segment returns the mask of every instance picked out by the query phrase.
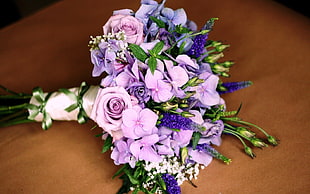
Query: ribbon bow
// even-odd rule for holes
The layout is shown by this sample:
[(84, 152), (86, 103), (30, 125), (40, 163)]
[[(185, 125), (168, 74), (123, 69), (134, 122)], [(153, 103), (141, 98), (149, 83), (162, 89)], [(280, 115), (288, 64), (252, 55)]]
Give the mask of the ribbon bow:
[(81, 84), (77, 95), (69, 90), (64, 88), (58, 90), (68, 96), (71, 100), (75, 101), (76, 103), (73, 104), (66, 108), (64, 109), (68, 112), (70, 112), (77, 108), (79, 108), (79, 112), (77, 116), (77, 119), (80, 124), (86, 123), (88, 119), (88, 117), (83, 107), (83, 95), (86, 93), (90, 86), (87, 85), (86, 82), (82, 82)]
[(50, 115), (46, 112), (45, 107), (48, 100), (52, 93), (48, 93), (45, 97), (42, 88), (38, 87), (37, 87), (33, 89), (33, 97), (38, 101), (36, 102), (40, 103), (39, 105), (29, 104), (27, 108), (33, 111), (28, 117), (28, 119), (33, 120), (34, 120), (36, 116), (40, 113), (44, 114), (43, 115), (42, 127), (45, 131), (46, 130), (51, 127), (52, 123), (52, 119)]

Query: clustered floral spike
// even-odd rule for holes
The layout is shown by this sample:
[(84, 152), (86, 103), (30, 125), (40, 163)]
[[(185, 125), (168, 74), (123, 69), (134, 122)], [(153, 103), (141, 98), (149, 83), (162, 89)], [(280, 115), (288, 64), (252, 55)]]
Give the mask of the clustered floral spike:
[[(247, 143), (251, 143), (253, 147), (266, 147), (268, 143), (272, 145), (277, 145), (276, 139), (258, 126), (240, 119), (237, 115), (241, 107), (235, 111), (226, 111), (226, 105), (221, 94), (235, 91), (249, 86), (253, 83), (249, 81), (223, 83), (220, 77), (228, 77), (229, 68), (234, 64), (230, 61), (218, 62), (224, 56), (223, 51), (230, 45), (225, 45), (218, 41), (208, 40), (209, 35), (217, 18), (212, 18), (199, 30), (194, 22), (188, 19), (184, 9), (174, 10), (165, 6), (165, 0), (160, 3), (154, 0), (142, 0), (140, 8), (136, 11), (125, 9), (115, 11), (104, 26), (102, 35), (92, 36), (89, 42), (91, 61), (94, 67), (91, 75), (97, 77), (103, 76), (100, 85), (94, 86), (88, 86), (84, 81), (80, 87), (68, 89), (61, 89), (57, 92), (43, 93), (42, 88), (35, 88), (32, 95), (13, 92), (1, 86), (9, 95), (1, 95), (0, 102), (1, 126), (33, 121), (41, 122), (44, 129), (51, 127), (53, 120), (76, 120), (80, 123), (84, 123), (90, 118), (103, 130), (102, 137), (104, 141), (102, 152), (111, 151), (111, 157), (116, 165), (123, 165), (114, 176), (123, 180), (123, 184), (118, 193), (137, 192), (141, 191), (147, 193), (166, 193), (173, 194), (181, 192), (180, 185), (187, 180), (193, 185), (192, 180), (198, 178), (199, 170), (209, 165), (213, 158), (219, 159), (228, 164), (232, 161), (216, 150), (214, 146), (220, 146), (222, 141), (221, 136), (227, 134), (234, 136), (243, 144), (245, 153), (254, 158), (255, 154)], [(266, 140), (257, 138), (251, 128), (255, 128), (266, 136)]]

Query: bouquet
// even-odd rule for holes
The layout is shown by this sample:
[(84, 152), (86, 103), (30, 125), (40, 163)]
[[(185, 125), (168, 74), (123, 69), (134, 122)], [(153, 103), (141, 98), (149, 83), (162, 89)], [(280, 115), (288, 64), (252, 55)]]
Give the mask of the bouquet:
[[(102, 133), (98, 135), (104, 140), (102, 151), (110, 153), (115, 165), (122, 165), (114, 176), (123, 180), (123, 184), (117, 193), (139, 192), (150, 193), (181, 193), (180, 185), (186, 180), (194, 186), (192, 180), (197, 178), (200, 170), (206, 167), (215, 158), (228, 164), (232, 161), (216, 150), (216, 146), (220, 146), (222, 134), (233, 136), (240, 140), (246, 154), (254, 158), (253, 147), (266, 147), (268, 143), (274, 146), (278, 144), (276, 139), (258, 126), (237, 117), (242, 105), (236, 111), (228, 111), (222, 94), (233, 92), (251, 85), (252, 81), (228, 82), (222, 82), (221, 77), (229, 77), (229, 69), (234, 63), (230, 61), (222, 61), (223, 51), (229, 46), (221, 42), (208, 39), (208, 35), (211, 31), (217, 18), (210, 18), (201, 29), (196, 24), (187, 18), (184, 8), (175, 10), (164, 6), (165, 0), (159, 3), (153, 0), (142, 0), (140, 8), (135, 12), (128, 9), (116, 10), (103, 27), (103, 35), (91, 36), (89, 43), (91, 61), (94, 67), (91, 75), (97, 77), (102, 76), (102, 81), (97, 85), (91, 86), (84, 82), (78, 87), (46, 93), (39, 87), (33, 89), (33, 94), (16, 93), (2, 86), (1, 87), (7, 94), (0, 95), (0, 127), (29, 122), (41, 122), (44, 130), (51, 128), (53, 120), (69, 121), (75, 120), (82, 124), (91, 119), (96, 123), (96, 127), (102, 128)], [(262, 133), (266, 136), (265, 140), (257, 137), (254, 130)]]

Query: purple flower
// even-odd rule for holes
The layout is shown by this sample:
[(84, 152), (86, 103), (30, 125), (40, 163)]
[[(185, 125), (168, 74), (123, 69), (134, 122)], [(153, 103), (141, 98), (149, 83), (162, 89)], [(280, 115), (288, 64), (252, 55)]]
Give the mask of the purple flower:
[(113, 150), (111, 154), (111, 158), (113, 159), (115, 164), (117, 165), (129, 163), (132, 168), (134, 168), (135, 167), (136, 159), (131, 153), (129, 149), (130, 145), (133, 141), (134, 140), (128, 139), (127, 141), (123, 140), (118, 140), (114, 142), (114, 146)]
[(178, 55), (176, 58), (176, 62), (178, 63), (180, 67), (184, 68), (187, 72), (187, 73), (189, 76), (189, 78), (191, 78), (195, 76), (197, 76), (196, 72), (199, 68), (199, 65), (192, 59), (187, 55), (181, 54), (183, 55)]
[(115, 33), (122, 31), (125, 33), (126, 37), (126, 42), (136, 44), (138, 45), (142, 43), (144, 39), (143, 28), (144, 26), (142, 22), (141, 22), (136, 18), (126, 13), (126, 15), (115, 15), (111, 16), (107, 22), (103, 27), (103, 29), (104, 35), (108, 35), (110, 33), (114, 34)]
[(130, 150), (131, 152), (137, 159), (142, 160), (153, 162), (161, 162), (162, 160), (162, 159), (158, 154), (154, 148), (154, 146), (159, 140), (159, 138), (157, 134), (153, 134), (151, 135), (142, 137), (142, 138), (133, 142), (130, 146)]
[(167, 113), (162, 113), (163, 117), (160, 121), (159, 127), (167, 127), (172, 129), (189, 130), (194, 130), (195, 128), (195, 124), (191, 119), (183, 117), (183, 116), (175, 114)]
[(177, 45), (180, 49), (181, 45), (183, 45), (183, 52), (187, 52), (191, 47), (193, 45), (193, 41), (192, 38), (188, 37), (185, 37), (189, 35), (187, 34), (182, 34), (181, 36), (177, 37), (176, 36)]
[(125, 66), (127, 65), (127, 61), (132, 59), (128, 56), (128, 51), (123, 51), (126, 56), (126, 59), (124, 63), (124, 61), (120, 62), (117, 56), (117, 52), (123, 50), (123, 48), (125, 48), (124, 42), (120, 40), (110, 39), (109, 40), (102, 42), (98, 45), (99, 49), (95, 49), (91, 51), (91, 61), (94, 65), (94, 68), (92, 74), (95, 77), (99, 76), (104, 72), (106, 72), (111, 75), (113, 73), (122, 71)]
[(201, 131), (202, 136), (199, 141), (199, 144), (206, 143), (210, 144), (211, 143), (218, 146), (221, 144), (221, 136), (222, 132), (224, 129), (224, 124), (222, 120), (218, 120), (214, 122), (211, 121), (211, 120), (207, 120), (202, 124), (206, 129), (206, 130), (202, 132)]
[(164, 60), (168, 74), (171, 80), (170, 82), (173, 88), (173, 93), (174, 91), (175, 96), (181, 98), (185, 96), (185, 95), (184, 91), (179, 88), (188, 82), (189, 78), (187, 72), (182, 67), (178, 66), (174, 66), (172, 61), (168, 60)]
[(128, 87), (128, 90), (129, 94), (135, 96), (138, 100), (139, 104), (143, 109), (144, 107), (146, 102), (148, 102), (151, 96), (151, 94), (148, 88), (146, 88), (145, 83), (141, 82), (136, 82), (132, 84)]
[(175, 10), (175, 11), (170, 8), (163, 8), (159, 17), (159, 18), (167, 24), (168, 24), (169, 29), (171, 29), (173, 30), (176, 25), (180, 25), (184, 26), (185, 25), (187, 21), (187, 17), (185, 12), (183, 8), (179, 9)]
[(176, 180), (172, 175), (168, 174), (164, 174), (163, 173), (162, 178), (166, 185), (166, 190), (168, 194), (179, 194), (181, 193), (181, 189)]
[(92, 74), (92, 76), (97, 77), (101, 75), (101, 73), (105, 72), (112, 73), (112, 69), (111, 68), (115, 59), (115, 53), (109, 51), (105, 49), (101, 50), (100, 49), (96, 49), (91, 51), (91, 62), (92, 62), (94, 66)]
[(220, 103), (220, 97), (217, 91), (216, 90), (219, 78), (211, 73), (206, 72), (199, 75), (200, 80), (201, 79), (204, 79), (204, 82), (195, 87), (192, 87), (191, 91), (196, 91), (196, 93), (193, 97), (199, 100), (203, 105), (207, 106), (211, 106), (216, 105)]
[(171, 44), (171, 42), (173, 38), (172, 38), (173, 36), (170, 32), (163, 28), (160, 28), (159, 31), (158, 35), (158, 39), (164, 42), (166, 46), (170, 46)]
[(230, 93), (238, 90), (241, 89), (248, 87), (253, 84), (252, 83), (251, 81), (242, 81), (240, 82), (227, 82), (222, 84), (222, 86), (223, 86), (228, 90), (224, 91), (219, 91), (219, 95), (220, 94)]
[(170, 156), (174, 155), (174, 152), (171, 146), (172, 140), (170, 136), (168, 136), (162, 135), (164, 136), (160, 136), (159, 139), (160, 139), (157, 145), (156, 146), (158, 154), (163, 155), (172, 155)]
[(145, 83), (148, 89), (150, 89), (152, 97), (152, 99), (156, 102), (164, 102), (170, 99), (173, 95), (172, 91), (172, 86), (168, 83), (166, 83), (163, 79), (163, 75), (160, 71), (156, 70), (155, 70), (153, 75), (149, 69), (148, 68), (145, 78)]
[(90, 118), (97, 123), (99, 127), (103, 128), (103, 130), (107, 132), (112, 136), (114, 141), (122, 138), (123, 137), (121, 129), (121, 126), (123, 118), (122, 115), (124, 110), (130, 108), (134, 105), (132, 99), (124, 88), (120, 87), (108, 87), (103, 89), (99, 89), (96, 98), (94, 102), (93, 107)]
[(187, 52), (187, 54), (191, 56), (195, 56), (196, 58), (200, 57), (203, 52), (205, 51), (205, 47), (206, 41), (208, 37), (208, 34), (203, 34), (195, 36), (195, 38), (194, 38), (192, 47)]
[(157, 10), (158, 6), (158, 2), (153, 0), (142, 0), (140, 8), (136, 11), (135, 16), (137, 18), (138, 18), (146, 24), (150, 16), (155, 14)]
[[(192, 137), (193, 132), (192, 130), (188, 130), (172, 131), (172, 130), (165, 127), (160, 127), (158, 132), (160, 139), (160, 140), (164, 140), (163, 144), (163, 148), (160, 144), (162, 143), (160, 141), (158, 145), (157, 146), (158, 152), (163, 151), (170, 155), (171, 153), (171, 148), (178, 157), (179, 155), (180, 148), (182, 148), (188, 145), (189, 145), (190, 141)], [(169, 143), (167, 140), (165, 139), (169, 139)], [(170, 144), (170, 145), (167, 144), (171, 143)]]
[(153, 133), (157, 131), (157, 128), (155, 127), (158, 117), (154, 112), (147, 108), (143, 109), (142, 109), (138, 106), (133, 107), (135, 108), (128, 109), (124, 111), (123, 112), (122, 116), (123, 120), (123, 123), (121, 127), (124, 136), (133, 139), (137, 139), (144, 136), (153, 134)]
[(194, 151), (194, 149), (190, 147), (189, 149), (188, 147), (188, 151), (189, 159), (194, 161), (200, 164), (202, 164), (206, 166), (208, 166), (211, 162), (213, 158), (212, 156), (205, 151), (203, 150), (195, 149)]

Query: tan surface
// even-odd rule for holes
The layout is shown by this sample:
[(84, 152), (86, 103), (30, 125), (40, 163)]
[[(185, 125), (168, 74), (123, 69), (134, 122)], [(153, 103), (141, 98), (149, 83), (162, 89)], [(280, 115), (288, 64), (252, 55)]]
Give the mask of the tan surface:
[[(200, 25), (212, 16), (221, 18), (211, 35), (212, 39), (221, 40), (232, 45), (224, 59), (234, 60), (237, 64), (232, 69), (231, 81), (252, 80), (255, 84), (247, 89), (224, 96), (230, 110), (236, 109), (241, 101), (244, 105), (240, 116), (265, 128), (282, 141), (279, 147), (269, 147), (263, 150), (254, 149), (258, 157), (253, 160), (242, 153), (240, 143), (231, 137), (224, 137), (224, 144), (218, 149), (234, 161), (228, 166), (215, 160), (199, 175), (197, 190), (185, 182), (182, 187), (184, 194), (204, 193), (208, 194), (253, 193), (310, 193), (309, 149), (310, 145), (309, 118), (309, 66), (310, 36), (309, 19), (302, 16), (271, 1), (225, 0), (220, 1), (192, 0), (169, 0), (166, 6), (176, 8), (184, 7), (189, 17)], [(113, 10), (124, 8), (136, 10), (139, 6), (139, 1), (117, 0), (112, 1), (94, 0), (67, 0), (58, 3), (42, 11), (0, 31), (0, 83), (16, 91), (31, 92), (32, 88), (39, 85), (46, 91), (52, 91), (62, 87), (79, 86), (82, 80), (95, 84), (100, 80), (91, 78), (91, 66), (87, 46), (89, 35), (100, 34), (102, 26), (110, 16)], [(74, 122), (55, 122), (50, 130), (43, 132), (39, 123), (21, 125), (0, 129), (0, 193), (115, 193), (120, 185), (120, 181), (110, 179), (117, 168), (107, 154), (101, 154), (102, 141), (94, 136), (100, 130), (90, 131), (93, 124), (80, 125)]]

